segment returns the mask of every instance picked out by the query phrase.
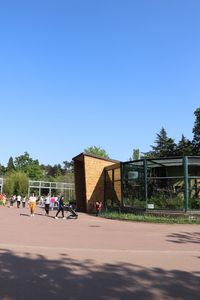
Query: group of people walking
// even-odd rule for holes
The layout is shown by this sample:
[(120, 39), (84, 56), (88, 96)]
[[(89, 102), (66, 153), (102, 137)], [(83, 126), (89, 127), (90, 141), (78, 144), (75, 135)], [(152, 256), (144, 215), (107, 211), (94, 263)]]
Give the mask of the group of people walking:
[[(50, 208), (52, 211), (56, 207), (58, 208), (57, 212), (55, 216), (55, 219), (59, 219), (57, 218), (61, 211), (62, 217), (62, 218), (66, 218), (64, 216), (64, 197), (60, 194), (56, 197), (53, 195), (48, 194), (45, 198), (45, 196), (40, 196), (39, 203), (39, 205), (45, 209), (45, 215), (48, 216), (49, 214)], [(27, 205), (28, 206), (30, 210), (30, 217), (34, 216), (37, 202), (38, 201), (38, 197), (36, 197), (35, 193), (31, 193), (30, 197), (22, 196), (20, 194), (16, 195), (12, 195), (9, 200), (10, 204), (10, 207), (13, 207), (16, 202), (16, 204), (17, 208), (23, 207), (24, 209)]]
[[(50, 205), (53, 211), (55, 203), (57, 204), (58, 210), (56, 214), (55, 219), (58, 219), (58, 215), (61, 211), (63, 219), (65, 218), (64, 215), (64, 198), (60, 193), (56, 199), (55, 198), (54, 196), (51, 197), (49, 193), (44, 200), (45, 208), (45, 215), (47, 216), (49, 215)], [(34, 193), (30, 196), (28, 203), (29, 203), (30, 211), (30, 215), (33, 216), (34, 216), (35, 209), (36, 207), (36, 203), (37, 199)], [(50, 204), (52, 204), (53, 202), (53, 205)], [(41, 199), (40, 200), (41, 202)]]
[(12, 207), (16, 201), (17, 205), (17, 207), (18, 209), (21, 205), (22, 202), (22, 207), (25, 208), (27, 200), (27, 197), (26, 196), (22, 196), (19, 194), (17, 195), (12, 195), (10, 198), (10, 207)]
[[(45, 215), (49, 217), (49, 213), (50, 209), (54, 210), (55, 205), (57, 208), (57, 212), (54, 218), (58, 220), (58, 216), (61, 212), (62, 218), (65, 219), (64, 212), (64, 197), (60, 194), (56, 197), (53, 195), (48, 194), (46, 197), (42, 196), (40, 196), (39, 203), (39, 205), (45, 209)], [(22, 207), (25, 208), (27, 203), (30, 209), (30, 217), (34, 216), (37, 202), (38, 198), (35, 195), (35, 193), (31, 193), (33, 194), (28, 198), (25, 196), (18, 195), (14, 195), (10, 197), (10, 206), (11, 208), (16, 201), (17, 205), (17, 208), (20, 208), (22, 202)], [(101, 212), (102, 208), (102, 202), (98, 200), (95, 204), (96, 216), (99, 216)], [(72, 206), (69, 206), (68, 209), (70, 212), (72, 217), (76, 217), (77, 218), (78, 216), (73, 209)], [(5, 198), (6, 200), (6, 195)]]

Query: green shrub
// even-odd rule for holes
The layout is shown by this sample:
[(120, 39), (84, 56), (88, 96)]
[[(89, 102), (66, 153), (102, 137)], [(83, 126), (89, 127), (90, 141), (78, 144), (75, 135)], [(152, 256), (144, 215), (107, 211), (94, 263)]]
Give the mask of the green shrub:
[(189, 205), (191, 209), (200, 209), (200, 199), (196, 198), (192, 199), (189, 200)]
[(22, 172), (18, 171), (17, 171), (10, 173), (6, 178), (4, 189), (5, 193), (9, 196), (16, 194), (25, 195), (28, 193), (28, 178), (26, 174)]
[(150, 204), (154, 204), (154, 209), (163, 209), (178, 210), (182, 210), (184, 207), (184, 198), (183, 194), (180, 194), (175, 197), (171, 198), (162, 193), (157, 194), (159, 195), (152, 196), (149, 200), (148, 198), (148, 203)]

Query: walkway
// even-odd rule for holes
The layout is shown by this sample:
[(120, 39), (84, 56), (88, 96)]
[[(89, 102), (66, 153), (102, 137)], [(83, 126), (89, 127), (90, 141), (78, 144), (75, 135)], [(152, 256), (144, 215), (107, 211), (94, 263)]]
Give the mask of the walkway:
[(200, 225), (175, 225), (136, 223), (108, 220), (80, 213), (77, 220), (52, 219), (56, 212), (50, 212), (50, 217), (45, 217), (42, 209), (38, 207), (35, 217), (29, 217), (29, 209), (0, 207), (0, 300), (38, 300), (42, 299), (97, 300), (130, 300), (135, 299), (140, 300), (183, 299), (194, 300), (199, 299), (200, 273)]

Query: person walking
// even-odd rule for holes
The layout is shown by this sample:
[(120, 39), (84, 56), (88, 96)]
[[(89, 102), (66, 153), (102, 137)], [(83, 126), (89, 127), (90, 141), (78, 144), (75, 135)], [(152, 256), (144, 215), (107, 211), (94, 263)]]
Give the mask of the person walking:
[(29, 197), (29, 202), (30, 212), (30, 216), (34, 216), (36, 205), (36, 198), (34, 193), (31, 194), (33, 195)]
[(6, 194), (1, 195), (3, 196), (2, 199), (3, 197), (2, 201), (4, 207), (6, 204), (7, 199)]
[(40, 196), (39, 205), (41, 207), (43, 207), (44, 201), (44, 199), (42, 195)]
[(48, 194), (45, 200), (45, 215), (48, 216), (49, 214), (50, 199), (50, 195)]
[(61, 196), (61, 194), (59, 193), (56, 198), (56, 202), (55, 200), (56, 204), (56, 206), (59, 207), (59, 203)]
[(19, 193), (17, 196), (17, 208), (21, 207), (20, 206), (21, 200), (21, 195)]
[(23, 208), (25, 208), (26, 204), (26, 196), (23, 196), (22, 203)]
[(13, 206), (16, 200), (16, 195), (13, 195), (12, 198), (11, 202), (11, 206)]
[(65, 219), (64, 214), (64, 198), (65, 197), (61, 196), (58, 204), (58, 210), (56, 214), (55, 219), (58, 219), (58, 215), (61, 211), (62, 213), (62, 218)]
[(54, 195), (52, 195), (50, 201), (51, 210), (54, 210), (55, 203), (55, 199)]

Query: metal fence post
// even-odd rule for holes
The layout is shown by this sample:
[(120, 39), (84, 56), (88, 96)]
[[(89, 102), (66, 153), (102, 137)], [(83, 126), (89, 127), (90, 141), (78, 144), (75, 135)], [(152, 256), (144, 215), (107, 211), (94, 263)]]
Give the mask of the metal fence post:
[(143, 160), (144, 174), (144, 196), (146, 205), (146, 209), (147, 209), (148, 193), (147, 177), (147, 163), (146, 159)]
[(189, 211), (188, 210), (188, 202), (189, 198), (188, 185), (188, 157), (186, 156), (185, 155), (183, 159), (184, 173), (184, 198), (185, 208), (185, 212)]

